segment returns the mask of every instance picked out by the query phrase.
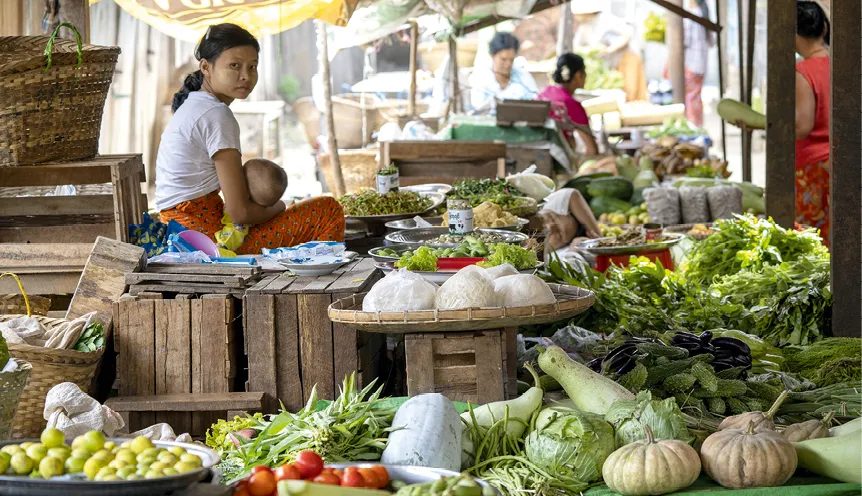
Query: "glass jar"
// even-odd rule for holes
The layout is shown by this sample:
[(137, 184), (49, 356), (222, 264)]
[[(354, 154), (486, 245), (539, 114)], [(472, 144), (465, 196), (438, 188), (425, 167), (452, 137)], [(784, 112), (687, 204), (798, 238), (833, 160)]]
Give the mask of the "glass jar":
[(447, 202), (448, 220), (449, 232), (453, 234), (466, 234), (473, 231), (473, 210), (469, 200), (457, 199), (449, 199)]

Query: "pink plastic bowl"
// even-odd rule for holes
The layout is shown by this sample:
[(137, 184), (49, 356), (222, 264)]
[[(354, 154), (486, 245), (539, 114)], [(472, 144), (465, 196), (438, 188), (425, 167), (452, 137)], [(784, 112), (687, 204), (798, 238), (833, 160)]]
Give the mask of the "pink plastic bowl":
[(187, 230), (177, 233), (179, 237), (187, 242), (197, 250), (204, 252), (207, 255), (211, 257), (219, 257), (220, 254), (216, 244), (204, 234), (200, 232), (192, 230)]

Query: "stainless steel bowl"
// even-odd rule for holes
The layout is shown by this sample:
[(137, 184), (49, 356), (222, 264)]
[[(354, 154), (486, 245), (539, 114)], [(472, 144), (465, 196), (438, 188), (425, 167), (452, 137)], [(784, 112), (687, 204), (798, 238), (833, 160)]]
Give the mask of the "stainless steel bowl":
[[(417, 229), (416, 221), (413, 218), (409, 219), (398, 220), (387, 222), (385, 225), (388, 229), (397, 231), (398, 230)], [(495, 229), (511, 231), (522, 231), (529, 223), (528, 219), (518, 218), (516, 224), (494, 228)], [(443, 217), (429, 217), (423, 219), (434, 227), (438, 227), (442, 225)]]
[[(442, 235), (449, 233), (448, 228), (442, 227), (435, 227), (433, 228), (421, 228), (404, 230), (391, 233), (385, 237), (385, 241), (390, 243), (419, 245), (427, 245), (435, 247), (455, 247), (461, 243), (437, 243), (431, 241)], [(526, 234), (510, 231), (498, 229), (478, 229), (477, 231), (496, 234), (500, 236), (503, 243), (518, 244), (526, 241), (530, 238)]]

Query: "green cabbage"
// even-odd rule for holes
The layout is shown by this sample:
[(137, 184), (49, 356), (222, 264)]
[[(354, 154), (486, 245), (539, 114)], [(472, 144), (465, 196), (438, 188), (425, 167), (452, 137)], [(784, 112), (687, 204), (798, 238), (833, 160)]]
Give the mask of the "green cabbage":
[(7, 363), (10, 357), (6, 340), (0, 334), (0, 369), (3, 369)]
[(528, 460), (550, 474), (559, 477), (564, 476), (573, 477), (586, 483), (600, 479), (602, 474), (602, 466), (607, 457), (614, 451), (613, 428), (599, 415), (581, 411), (561, 405), (547, 407), (538, 414), (536, 421), (536, 427), (526, 438), (525, 449)]
[(644, 425), (649, 425), (653, 431), (655, 439), (667, 440), (672, 439), (680, 440), (687, 443), (692, 443), (695, 438), (691, 434), (686, 426), (683, 415), (674, 398), (670, 398), (663, 400), (653, 400), (650, 391), (640, 391), (635, 400), (619, 400), (615, 402), (605, 416), (605, 420), (612, 425), (615, 431), (615, 446), (618, 448), (636, 441), (646, 439)]

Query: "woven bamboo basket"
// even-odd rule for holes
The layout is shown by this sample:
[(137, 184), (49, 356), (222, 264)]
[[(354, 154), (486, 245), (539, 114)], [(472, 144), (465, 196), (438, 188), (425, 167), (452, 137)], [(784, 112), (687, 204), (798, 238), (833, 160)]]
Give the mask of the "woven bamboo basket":
[(0, 441), (8, 439), (12, 428), (13, 422), (19, 403), (20, 398), (27, 384), (33, 367), (28, 362), (16, 359), (18, 366), (17, 370), (10, 372), (0, 373)]
[(453, 310), (430, 310), (395, 312), (362, 312), (362, 301), (367, 293), (356, 294), (333, 302), (328, 309), (329, 318), (333, 322), (347, 325), (362, 331), (384, 333), (408, 333), (447, 332), (481, 330), (542, 324), (570, 318), (583, 312), (593, 305), (595, 298), (594, 292), (574, 286), (549, 284), (556, 297), (556, 302), (551, 304), (516, 307), (475, 308)]
[[(56, 39), (57, 30), (62, 26), (71, 27), (64, 23), (59, 26), (51, 36), (26, 36), (0, 37), (0, 144), (0, 166), (30, 164), (61, 160), (67, 161), (92, 157), (97, 154), (104, 105), (120, 51), (119, 47), (105, 47), (90, 45), (77, 45), (82, 42), (76, 30), (77, 41)], [(52, 54), (50, 66), (46, 71), (47, 57), (42, 53), (47, 50)]]
[[(27, 303), (23, 295), (6, 294), (0, 296), (0, 315), (5, 314), (27, 314)], [(35, 296), (28, 296), (31, 315), (47, 316), (49, 310), (51, 305), (51, 299), (45, 297)]]
[[(339, 150), (339, 156), (341, 163), (342, 174), (344, 179), (346, 194), (356, 193), (362, 188), (376, 188), (376, 174), (379, 167), (377, 159), (377, 149), (359, 149), (357, 150)], [(330, 190), (334, 192), (335, 177), (331, 167), (330, 154), (320, 154), (320, 165)]]
[[(63, 382), (72, 382), (86, 392), (90, 391), (92, 382), (104, 352), (104, 347), (89, 353), (72, 350), (47, 348), (23, 344), (8, 344), (11, 357), (29, 362), (32, 368), (29, 382), (21, 395), (17, 411), (15, 415), (11, 432), (11, 438), (38, 438), (47, 424), (43, 416), (46, 395), (51, 388)], [(32, 316), (50, 329), (68, 322), (68, 319), (51, 318), (40, 316)], [(24, 315), (0, 315), (0, 322), (4, 322)]]

